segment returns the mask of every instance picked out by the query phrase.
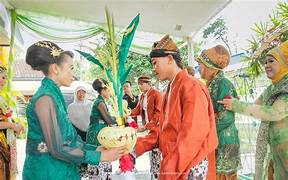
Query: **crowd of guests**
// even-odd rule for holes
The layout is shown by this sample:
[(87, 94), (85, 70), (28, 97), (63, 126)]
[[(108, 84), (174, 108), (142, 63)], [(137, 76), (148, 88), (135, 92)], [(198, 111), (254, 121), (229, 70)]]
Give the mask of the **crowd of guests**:
[[(201, 55), (196, 59), (200, 67), (200, 74), (205, 83), (194, 77), (194, 70), (190, 67), (183, 68), (183, 61), (176, 43), (167, 35), (160, 40), (154, 43), (150, 55), (150, 61), (153, 70), (159, 81), (169, 81), (168, 86), (163, 94), (152, 86), (151, 76), (141, 75), (137, 81), (141, 93), (138, 97), (131, 92), (132, 83), (128, 80), (124, 87), (124, 93), (123, 100), (127, 101), (131, 112), (125, 119), (132, 118), (138, 125), (137, 131), (146, 134), (138, 138), (134, 150), (130, 155), (135, 160), (144, 153), (149, 151), (151, 179), (172, 180), (176, 179), (191, 180), (205, 179), (212, 180), (234, 180), (238, 179), (237, 171), (241, 168), (240, 151), (240, 141), (237, 128), (235, 124), (235, 114), (239, 113), (255, 117), (261, 121), (257, 139), (257, 144), (255, 162), (255, 179), (259, 180), (267, 178), (278, 180), (286, 179), (288, 175), (288, 42), (285, 42), (269, 51), (264, 61), (264, 65), (267, 76), (272, 82), (254, 103), (248, 103), (240, 101), (233, 83), (224, 76), (223, 69), (229, 65), (230, 55), (224, 46), (220, 45), (202, 51)], [(29, 47), (26, 54), (26, 62), (35, 70), (42, 71), (45, 76), (39, 89), (31, 99), (27, 108), (28, 129), (25, 162), (23, 170), (23, 179), (77, 179), (88, 174), (88, 178), (111, 179), (112, 167), (111, 162), (120, 159), (125, 153), (125, 147), (106, 149), (101, 146), (96, 137), (102, 127), (117, 126), (116, 120), (109, 111), (108, 102), (112, 95), (107, 83), (100, 79), (96, 79), (92, 85), (98, 96), (92, 104), (86, 97), (87, 91), (84, 87), (78, 87), (75, 91), (74, 102), (67, 107), (60, 89), (61, 86), (70, 86), (73, 80), (73, 52), (65, 51), (55, 44), (48, 41), (40, 41)], [(24, 129), (21, 125), (8, 121), (6, 114), (8, 110), (1, 98), (0, 147), (0, 177), (8, 179), (13, 176), (12, 165), (12, 145), (7, 144), (5, 133), (10, 128), (17, 134)], [(0, 89), (5, 85), (6, 69), (0, 67)], [(79, 166), (82, 170), (80, 176)]]

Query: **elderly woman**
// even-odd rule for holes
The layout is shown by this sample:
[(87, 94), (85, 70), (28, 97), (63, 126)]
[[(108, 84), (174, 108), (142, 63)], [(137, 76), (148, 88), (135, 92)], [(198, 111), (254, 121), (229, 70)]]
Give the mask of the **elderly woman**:
[(258, 132), (256, 154), (256, 175), (255, 179), (262, 179), (267, 169), (263, 170), (268, 165), (265, 166), (264, 162), (269, 162), (270, 159), (267, 159), (267, 151), (266, 144), (269, 144), (272, 155), (274, 170), (273, 178), (277, 180), (282, 179), (286, 179), (288, 175), (288, 41), (284, 42), (284, 43), (268, 52), (266, 59), (265, 57), (264, 65), (267, 77), (272, 80), (272, 84), (265, 90), (257, 100), (255, 104), (241, 102), (236, 99), (226, 99), (218, 102), (225, 106), (228, 110), (255, 117), (262, 121)]
[(237, 179), (237, 171), (240, 164), (240, 159), (239, 152), (240, 144), (238, 135), (238, 131), (235, 125), (235, 116), (234, 112), (228, 111), (220, 104), (216, 101), (221, 100), (225, 97), (237, 97), (236, 89), (231, 82), (224, 76), (223, 69), (229, 65), (230, 59), (230, 55), (224, 46), (218, 45), (214, 47), (203, 51), (201, 55), (197, 59), (200, 65), (200, 73), (202, 78), (206, 80), (206, 82), (212, 101), (215, 114), (216, 125), (219, 144), (216, 150), (216, 162), (217, 180), (233, 180)]
[(74, 102), (69, 105), (67, 110), (68, 110), (69, 119), (70, 119), (77, 132), (77, 134), (81, 137), (83, 141), (86, 141), (86, 133), (89, 125), (90, 119), (90, 115), (92, 106), (92, 102), (88, 101), (86, 97), (86, 93), (87, 91), (85, 87), (81, 86), (80, 86), (76, 88), (74, 96)]

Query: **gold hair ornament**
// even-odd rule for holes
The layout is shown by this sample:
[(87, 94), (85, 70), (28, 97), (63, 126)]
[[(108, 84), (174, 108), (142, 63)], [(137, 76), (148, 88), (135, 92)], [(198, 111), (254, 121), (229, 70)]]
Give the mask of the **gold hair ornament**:
[(61, 49), (56, 48), (58, 47), (53, 46), (51, 42), (45, 41), (39, 41), (41, 42), (37, 42), (35, 45), (37, 46), (46, 48), (50, 50), (50, 55), (54, 57), (56, 57), (60, 56), (60, 54), (64, 51)]

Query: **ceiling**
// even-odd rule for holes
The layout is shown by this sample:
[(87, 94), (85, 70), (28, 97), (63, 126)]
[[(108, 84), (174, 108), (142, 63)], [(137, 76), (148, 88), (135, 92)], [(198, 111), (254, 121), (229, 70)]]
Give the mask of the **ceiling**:
[(231, 0), (105, 0), (107, 1), (101, 0), (0, 0), (8, 9), (14, 8), (23, 10), (68, 18), (100, 24), (104, 24), (106, 22), (105, 15), (105, 6), (107, 6), (114, 16), (115, 25), (119, 27), (124, 27), (140, 12), (140, 22), (138, 28), (139, 31), (173, 35), (179, 37), (183, 37), (192, 36), (196, 33), (212, 18), (231, 2)]

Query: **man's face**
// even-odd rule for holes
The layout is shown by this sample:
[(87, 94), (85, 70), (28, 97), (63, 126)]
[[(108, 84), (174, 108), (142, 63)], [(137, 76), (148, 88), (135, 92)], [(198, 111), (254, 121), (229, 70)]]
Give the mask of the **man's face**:
[(199, 69), (200, 75), (202, 79), (206, 79), (205, 78), (207, 74), (207, 70), (206, 66), (202, 63), (199, 63)]
[(153, 70), (158, 79), (162, 81), (168, 80), (169, 63), (169, 56), (165, 56), (167, 57), (155, 57), (151, 59), (151, 63), (152, 63)]
[(124, 93), (127, 94), (131, 93), (131, 88), (130, 83), (125, 83), (124, 88)]
[(150, 86), (147, 82), (139, 81), (138, 84), (139, 88), (141, 92), (145, 92), (149, 90)]
[(199, 63), (199, 68), (200, 74), (202, 79), (209, 81), (213, 78), (215, 77), (215, 76), (219, 71), (215, 69), (210, 68), (203, 64), (204, 63)]

